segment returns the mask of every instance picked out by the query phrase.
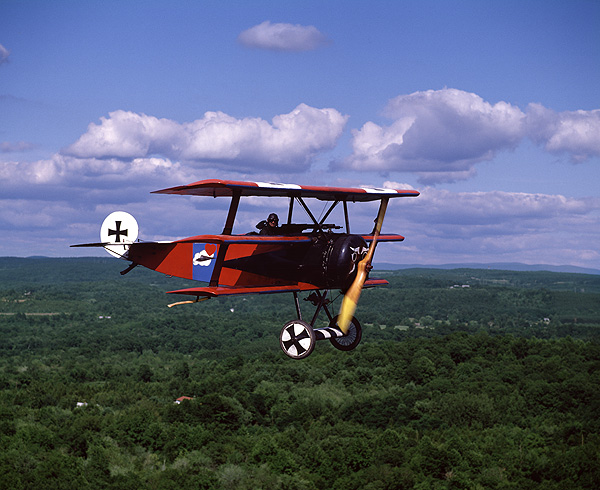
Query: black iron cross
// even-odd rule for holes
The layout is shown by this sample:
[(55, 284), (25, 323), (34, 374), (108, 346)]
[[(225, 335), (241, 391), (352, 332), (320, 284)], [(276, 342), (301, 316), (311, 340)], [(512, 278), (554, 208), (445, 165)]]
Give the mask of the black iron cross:
[(287, 351), (293, 346), (295, 346), (298, 354), (299, 355), (303, 354), (307, 350), (301, 345), (299, 341), (310, 337), (308, 333), (304, 330), (296, 337), (294, 325), (290, 325), (286, 330), (288, 334), (292, 337), (286, 341), (282, 341)]
[(108, 236), (116, 235), (116, 240), (115, 238), (116, 243), (121, 241), (120, 239), (121, 235), (128, 236), (128, 231), (127, 229), (123, 230), (120, 229), (122, 221), (116, 221), (116, 230), (112, 230), (109, 228), (108, 232)]

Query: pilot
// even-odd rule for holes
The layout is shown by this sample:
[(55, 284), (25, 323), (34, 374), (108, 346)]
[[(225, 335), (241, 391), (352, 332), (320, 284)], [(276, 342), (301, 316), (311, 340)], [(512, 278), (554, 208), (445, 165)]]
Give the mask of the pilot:
[[(260, 235), (276, 235), (280, 233), (280, 230), (278, 226), (279, 222), (279, 219), (276, 213), (271, 213), (267, 218), (266, 222), (261, 222), (258, 226), (262, 225), (260, 232)], [(261, 224), (264, 223), (264, 225)]]

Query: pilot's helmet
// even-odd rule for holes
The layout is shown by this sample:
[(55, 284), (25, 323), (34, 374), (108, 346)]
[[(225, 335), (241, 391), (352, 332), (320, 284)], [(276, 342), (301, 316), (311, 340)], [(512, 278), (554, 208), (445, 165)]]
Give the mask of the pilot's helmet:
[(267, 221), (270, 222), (270, 223), (273, 222), (276, 224), (274, 225), (278, 225), (279, 219), (277, 215), (278, 214), (272, 213), (268, 216)]

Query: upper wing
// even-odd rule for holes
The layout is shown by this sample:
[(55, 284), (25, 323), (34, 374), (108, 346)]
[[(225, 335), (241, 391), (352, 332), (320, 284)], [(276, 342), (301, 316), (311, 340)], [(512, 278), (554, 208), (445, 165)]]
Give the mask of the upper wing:
[(350, 188), (319, 186), (310, 186), (291, 184), (256, 182), (247, 182), (212, 179), (155, 191), (152, 193), (189, 195), (208, 196), (216, 197), (221, 196), (232, 196), (235, 192), (242, 196), (268, 196), (316, 198), (325, 201), (372, 201), (384, 198), (403, 197), (415, 197), (419, 195), (419, 191), (378, 188)]

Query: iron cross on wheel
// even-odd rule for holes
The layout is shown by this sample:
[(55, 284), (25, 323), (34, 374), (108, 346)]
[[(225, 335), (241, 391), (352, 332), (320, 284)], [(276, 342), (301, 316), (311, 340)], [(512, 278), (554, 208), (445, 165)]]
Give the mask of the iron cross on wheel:
[(316, 339), (313, 329), (311, 325), (301, 320), (294, 320), (287, 323), (282, 330), (280, 336), (280, 345), (283, 351), (290, 357), (296, 359), (301, 359), (306, 357), (312, 353)]
[(122, 221), (116, 221), (115, 224), (116, 230), (113, 230), (109, 229), (108, 232), (108, 236), (116, 235), (115, 242), (121, 242), (121, 235), (128, 236), (128, 231), (127, 229), (123, 230), (120, 229)]

